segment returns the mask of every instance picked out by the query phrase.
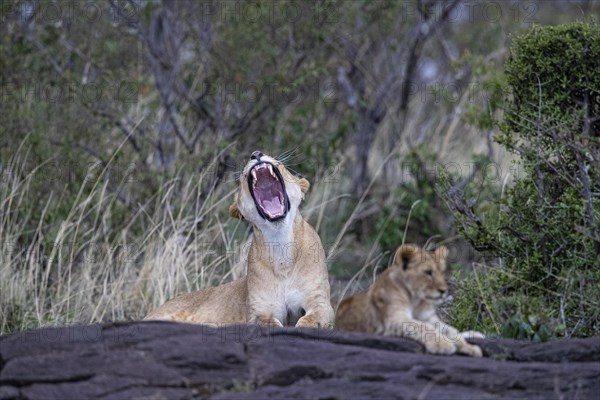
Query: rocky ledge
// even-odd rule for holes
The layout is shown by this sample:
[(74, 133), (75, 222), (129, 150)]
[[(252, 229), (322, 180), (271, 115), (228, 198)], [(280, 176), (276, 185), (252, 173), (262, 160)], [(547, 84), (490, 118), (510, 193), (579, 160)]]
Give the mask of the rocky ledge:
[(328, 399), (372, 398), (443, 399), (523, 398), (532, 399), (595, 398), (600, 391), (600, 337), (559, 340), (542, 344), (510, 340), (473, 340), (484, 350), (484, 358), (476, 359), (463, 356), (440, 356), (425, 354), (422, 345), (407, 339), (324, 330), (267, 328), (254, 326), (235, 326), (218, 328), (162, 322), (132, 322), (39, 329), (0, 337), (0, 399), (130, 399), (134, 398), (169, 399), (207, 398), (220, 399), (293, 398)]

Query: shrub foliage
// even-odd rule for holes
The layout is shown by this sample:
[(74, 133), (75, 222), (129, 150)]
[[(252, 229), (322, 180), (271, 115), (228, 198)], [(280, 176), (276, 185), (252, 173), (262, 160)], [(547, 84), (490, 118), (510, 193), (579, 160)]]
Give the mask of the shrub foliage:
[(459, 190), (450, 184), (446, 188), (446, 198), (457, 218), (463, 234), (478, 249), (497, 259), (496, 265), (476, 270), (455, 298), (453, 314), (457, 325), (470, 326), (479, 323), (489, 330), (508, 336), (543, 340), (552, 336), (590, 335), (599, 333), (600, 302), (600, 231), (598, 222), (600, 218), (600, 58), (600, 28), (597, 23), (578, 22), (554, 27), (534, 27), (530, 32), (514, 39), (506, 69), (509, 92), (498, 142), (521, 158), (515, 181), (490, 208), (496, 211), (484, 215)]

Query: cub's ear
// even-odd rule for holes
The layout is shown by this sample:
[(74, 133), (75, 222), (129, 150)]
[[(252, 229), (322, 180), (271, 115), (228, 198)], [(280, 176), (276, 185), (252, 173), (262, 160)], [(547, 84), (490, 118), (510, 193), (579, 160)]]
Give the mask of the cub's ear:
[(237, 205), (237, 197), (236, 200), (230, 205), (229, 210), (229, 216), (232, 218), (241, 219), (239, 220), (244, 220), (244, 218), (239, 209)]
[(302, 178), (297, 181), (298, 185), (299, 184), (302, 194), (302, 199), (304, 199), (304, 196), (308, 191), (310, 187), (310, 183), (307, 179), (303, 178)]
[(419, 253), (419, 248), (415, 245), (410, 244), (406, 244), (399, 247), (396, 252), (394, 257), (393, 264), (399, 265), (403, 270), (407, 270), (409, 262)]
[(446, 259), (448, 255), (448, 249), (444, 246), (439, 246), (441, 247), (436, 248), (434, 252), (435, 259), (438, 264), (445, 267)]

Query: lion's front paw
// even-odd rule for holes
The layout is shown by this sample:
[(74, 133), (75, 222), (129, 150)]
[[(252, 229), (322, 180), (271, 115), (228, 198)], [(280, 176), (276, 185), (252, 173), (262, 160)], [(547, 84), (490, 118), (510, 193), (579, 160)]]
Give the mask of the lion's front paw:
[(277, 318), (273, 317), (256, 317), (253, 322), (257, 324), (262, 325), (278, 327), (283, 327), (283, 325)]
[(451, 342), (444, 339), (437, 339), (435, 340), (431, 340), (424, 343), (426, 349), (428, 353), (437, 354), (445, 354), (447, 355), (456, 353), (457, 348), (455, 344)]
[(474, 345), (464, 342), (465, 343), (460, 343), (458, 347), (458, 351), (459, 353), (468, 355), (474, 357), (482, 357), (482, 351), (480, 347), (476, 345)]
[(294, 327), (300, 328), (304, 327), (311, 328), (331, 328), (333, 324), (323, 321), (317, 317), (313, 314), (307, 314), (299, 319)]

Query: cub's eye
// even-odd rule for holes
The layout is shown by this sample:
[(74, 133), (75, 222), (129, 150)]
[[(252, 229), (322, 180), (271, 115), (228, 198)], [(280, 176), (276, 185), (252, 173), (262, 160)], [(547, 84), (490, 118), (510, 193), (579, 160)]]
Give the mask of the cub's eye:
[(433, 271), (431, 270), (427, 270), (426, 269), (425, 274), (431, 277), (433, 275)]

